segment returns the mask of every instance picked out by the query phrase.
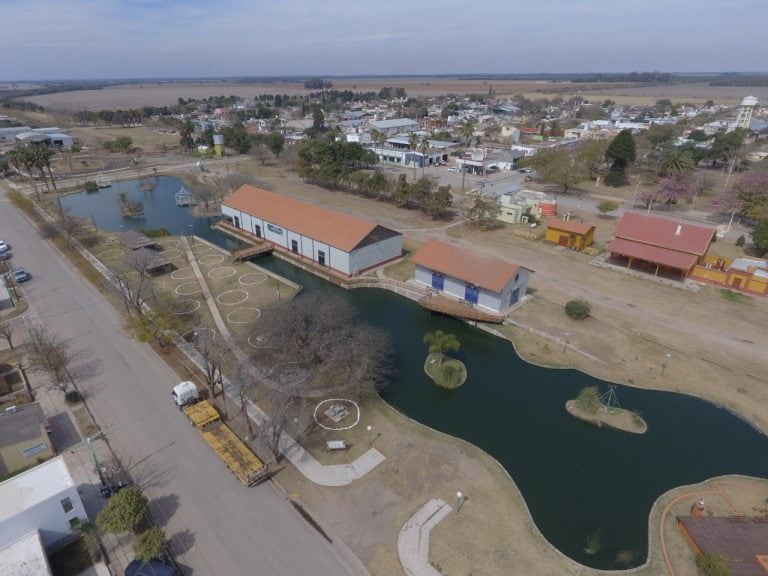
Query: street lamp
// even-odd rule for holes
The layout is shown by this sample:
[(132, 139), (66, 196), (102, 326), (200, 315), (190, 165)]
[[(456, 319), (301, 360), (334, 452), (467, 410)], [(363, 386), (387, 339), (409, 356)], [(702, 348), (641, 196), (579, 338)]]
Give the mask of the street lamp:
[(458, 514), (460, 510), (461, 505), (463, 501), (464, 496), (462, 492), (461, 491), (457, 491), (456, 496), (457, 500), (456, 507), (456, 513)]
[(571, 335), (570, 332), (566, 332), (564, 333), (563, 346), (563, 353), (566, 353), (567, 351), (568, 341), (568, 337)]
[(667, 364), (672, 356), (672, 354), (670, 353), (666, 353), (661, 365), (661, 374), (663, 375), (667, 366)]
[(298, 417), (294, 417), (293, 420), (295, 431), (296, 441), (298, 442), (299, 431), (298, 426)]
[(372, 445), (372, 427), (373, 426), (369, 425), (366, 428), (368, 437), (368, 441), (369, 449)]

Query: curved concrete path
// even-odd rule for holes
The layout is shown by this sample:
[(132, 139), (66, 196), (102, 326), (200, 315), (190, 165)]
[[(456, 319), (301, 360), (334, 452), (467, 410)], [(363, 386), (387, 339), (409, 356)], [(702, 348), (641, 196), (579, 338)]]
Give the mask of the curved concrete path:
[(432, 499), (423, 506), (403, 525), (398, 538), (398, 554), (405, 573), (409, 576), (443, 576), (429, 562), (429, 537), (431, 529), (450, 513), (452, 508), (441, 499)]

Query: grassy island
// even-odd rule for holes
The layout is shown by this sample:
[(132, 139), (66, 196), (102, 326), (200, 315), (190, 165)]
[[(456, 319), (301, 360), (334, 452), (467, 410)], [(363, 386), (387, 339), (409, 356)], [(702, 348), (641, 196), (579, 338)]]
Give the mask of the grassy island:
[(621, 408), (617, 405), (607, 402), (598, 393), (597, 387), (588, 387), (581, 390), (578, 398), (567, 401), (565, 405), (567, 411), (575, 417), (598, 426), (605, 426), (636, 434), (641, 434), (647, 431), (648, 425), (638, 413)]
[(467, 379), (467, 371), (465, 365), (459, 360), (447, 357), (441, 353), (431, 353), (427, 358), (425, 362), (424, 369), (428, 376), (439, 386), (450, 389), (456, 388), (462, 385)]

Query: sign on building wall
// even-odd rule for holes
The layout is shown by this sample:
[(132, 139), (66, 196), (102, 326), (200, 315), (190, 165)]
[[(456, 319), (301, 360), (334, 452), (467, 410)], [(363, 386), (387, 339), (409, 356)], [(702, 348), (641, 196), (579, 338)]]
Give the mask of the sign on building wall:
[(275, 234), (279, 235), (283, 235), (283, 229), (277, 226), (267, 223), (267, 226), (268, 230)]

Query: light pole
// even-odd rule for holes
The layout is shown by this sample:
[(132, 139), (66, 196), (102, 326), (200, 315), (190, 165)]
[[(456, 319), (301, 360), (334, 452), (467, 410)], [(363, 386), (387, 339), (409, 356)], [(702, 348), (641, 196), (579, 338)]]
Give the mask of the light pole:
[(456, 513), (458, 514), (460, 510), (461, 505), (463, 501), (464, 496), (462, 492), (461, 491), (457, 491), (456, 496), (457, 501), (456, 506)]
[(661, 365), (661, 375), (663, 375), (669, 361), (672, 356), (672, 354), (670, 353), (666, 353)]
[(565, 353), (567, 352), (568, 340), (569, 335), (570, 337), (570, 332), (566, 332), (564, 333), (563, 346), (563, 353)]
[(293, 420), (295, 431), (296, 441), (298, 442), (299, 431), (298, 426), (298, 417), (294, 417)]
[(369, 425), (366, 427), (368, 439), (368, 443), (369, 449), (372, 445), (372, 427), (373, 426)]

